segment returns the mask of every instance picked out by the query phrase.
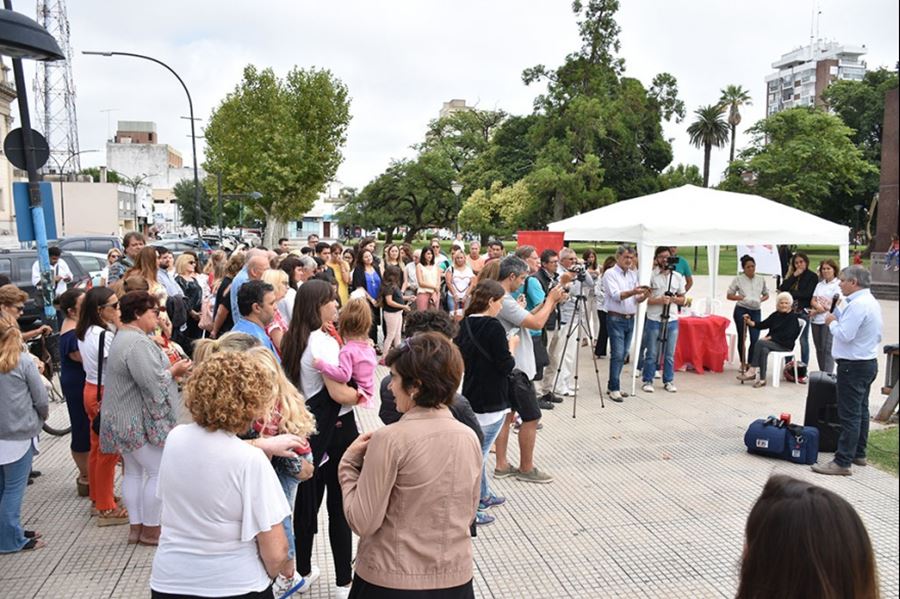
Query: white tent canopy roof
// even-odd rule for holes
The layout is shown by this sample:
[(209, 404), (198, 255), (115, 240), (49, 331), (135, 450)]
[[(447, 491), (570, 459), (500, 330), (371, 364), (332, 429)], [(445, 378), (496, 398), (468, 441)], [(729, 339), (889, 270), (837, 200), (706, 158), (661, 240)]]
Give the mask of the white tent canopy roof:
[(654, 194), (623, 201), (549, 224), (549, 230), (565, 232), (565, 240), (606, 241), (622, 241), (655, 245), (693, 246), (698, 245), (772, 244), (835, 245), (848, 244), (850, 227), (840, 225), (756, 195), (735, 193), (686, 185)]

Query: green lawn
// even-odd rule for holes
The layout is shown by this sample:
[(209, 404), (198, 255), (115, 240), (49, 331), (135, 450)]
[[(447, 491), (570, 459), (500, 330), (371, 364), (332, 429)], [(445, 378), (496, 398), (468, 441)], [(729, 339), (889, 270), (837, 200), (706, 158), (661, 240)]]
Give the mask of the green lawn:
[(869, 462), (880, 469), (891, 473), (895, 476), (898, 476), (898, 445), (898, 426), (891, 426), (884, 429), (870, 432), (868, 442), (868, 449), (867, 453)]

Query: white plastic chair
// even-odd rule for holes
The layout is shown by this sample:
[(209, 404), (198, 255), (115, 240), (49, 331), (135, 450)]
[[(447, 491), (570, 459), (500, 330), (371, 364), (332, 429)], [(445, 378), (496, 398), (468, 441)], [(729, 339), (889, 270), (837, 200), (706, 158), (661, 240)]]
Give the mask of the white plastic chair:
[(780, 386), (782, 371), (785, 365), (787, 358), (794, 356), (794, 383), (799, 385), (798, 365), (800, 353), (800, 341), (808, 324), (804, 319), (798, 319), (800, 326), (800, 334), (795, 341), (794, 349), (790, 351), (773, 351), (768, 354), (767, 362), (769, 375), (771, 378), (771, 385), (776, 388)]

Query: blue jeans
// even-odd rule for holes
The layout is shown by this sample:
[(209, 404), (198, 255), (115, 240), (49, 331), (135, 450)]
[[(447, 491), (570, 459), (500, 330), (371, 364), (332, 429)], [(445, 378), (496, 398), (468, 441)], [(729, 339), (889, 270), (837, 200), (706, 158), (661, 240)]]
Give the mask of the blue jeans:
[(34, 446), (30, 444), (28, 449), (23, 456), (14, 462), (0, 466), (0, 553), (10, 553), (20, 551), (29, 540), (25, 538), (23, 528), (21, 524), (21, 508), (31, 466)]
[(608, 312), (607, 321), (607, 327), (610, 343), (610, 363), (608, 387), (608, 391), (620, 391), (620, 377), (624, 364), (625, 357), (629, 349), (634, 329), (634, 318), (625, 318)]
[(490, 498), (491, 492), (488, 481), (486, 465), (489, 451), (494, 442), (499, 435), (506, 420), (506, 414), (502, 418), (493, 424), (482, 427), (483, 437), (482, 448), (483, 460), (481, 484), (480, 499)]
[[(651, 383), (658, 367), (658, 361), (659, 338), (662, 330), (661, 321), (646, 320), (643, 342), (645, 346), (645, 359), (642, 370), (642, 383)], [(678, 320), (669, 320), (667, 327), (667, 337), (664, 357), (663, 382), (668, 383), (674, 381), (674, 356), (676, 343), (678, 335)]]
[(737, 305), (734, 309), (733, 317), (736, 327), (738, 339), (738, 347), (741, 348), (739, 357), (742, 363), (749, 363), (754, 353), (755, 346), (760, 336), (760, 330), (755, 328), (746, 328), (750, 339), (750, 343), (745, 355), (743, 350), (745, 341), (743, 337), (744, 328), (743, 319), (744, 314), (749, 315), (752, 321), (757, 323), (762, 320), (760, 309), (753, 310)]
[[(297, 490), (300, 481), (292, 476), (285, 474), (277, 473), (278, 478), (289, 504), (294, 507)], [(282, 522), (288, 542), (288, 558), (293, 560), (296, 554), (294, 531), (292, 522), (292, 518), (289, 514)]]
[(841, 428), (834, 459), (837, 464), (843, 467), (849, 467), (855, 458), (865, 458), (869, 427), (869, 390), (877, 375), (878, 367), (876, 358), (871, 360), (852, 361), (840, 360), (837, 365), (837, 407)]

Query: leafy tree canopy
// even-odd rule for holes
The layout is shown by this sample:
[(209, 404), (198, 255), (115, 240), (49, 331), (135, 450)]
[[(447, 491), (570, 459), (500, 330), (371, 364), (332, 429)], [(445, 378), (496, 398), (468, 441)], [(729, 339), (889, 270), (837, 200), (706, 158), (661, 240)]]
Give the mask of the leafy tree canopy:
[(200, 202), (200, 211), (198, 216), (196, 208), (193, 179), (184, 179), (175, 184), (173, 190), (178, 208), (181, 214), (181, 220), (183, 224), (196, 228), (210, 227), (217, 224), (218, 208), (211, 199), (203, 182), (201, 182), (199, 198)]
[(205, 170), (222, 174), (224, 188), (229, 193), (257, 191), (264, 196), (256, 204), (267, 217), (266, 243), (283, 233), (283, 221), (298, 218), (308, 211), (327, 182), (333, 178), (342, 159), (341, 149), (346, 140), (346, 130), (350, 119), (348, 91), (345, 85), (327, 70), (294, 68), (282, 79), (277, 77), (271, 68), (260, 70), (249, 64), (244, 70), (242, 80), (214, 111), (205, 132), (207, 147)]
[(676, 166), (670, 167), (663, 173), (659, 176), (659, 184), (660, 190), (665, 190), (683, 186), (688, 184), (698, 186), (703, 186), (703, 179), (699, 168), (695, 165), (689, 165), (679, 164)]
[(754, 193), (832, 220), (847, 222), (842, 213), (836, 213), (831, 199), (842, 194), (852, 194), (866, 175), (875, 171), (875, 167), (863, 159), (862, 153), (852, 142), (853, 130), (846, 126), (839, 117), (817, 109), (795, 108), (777, 113), (757, 123), (747, 131), (752, 137), (751, 144), (729, 168), (722, 189)]
[[(89, 167), (81, 170), (80, 175), (90, 175), (96, 183), (100, 181), (100, 167)], [(110, 183), (118, 183), (123, 182), (122, 176), (116, 171), (111, 169), (107, 169), (107, 181)]]

